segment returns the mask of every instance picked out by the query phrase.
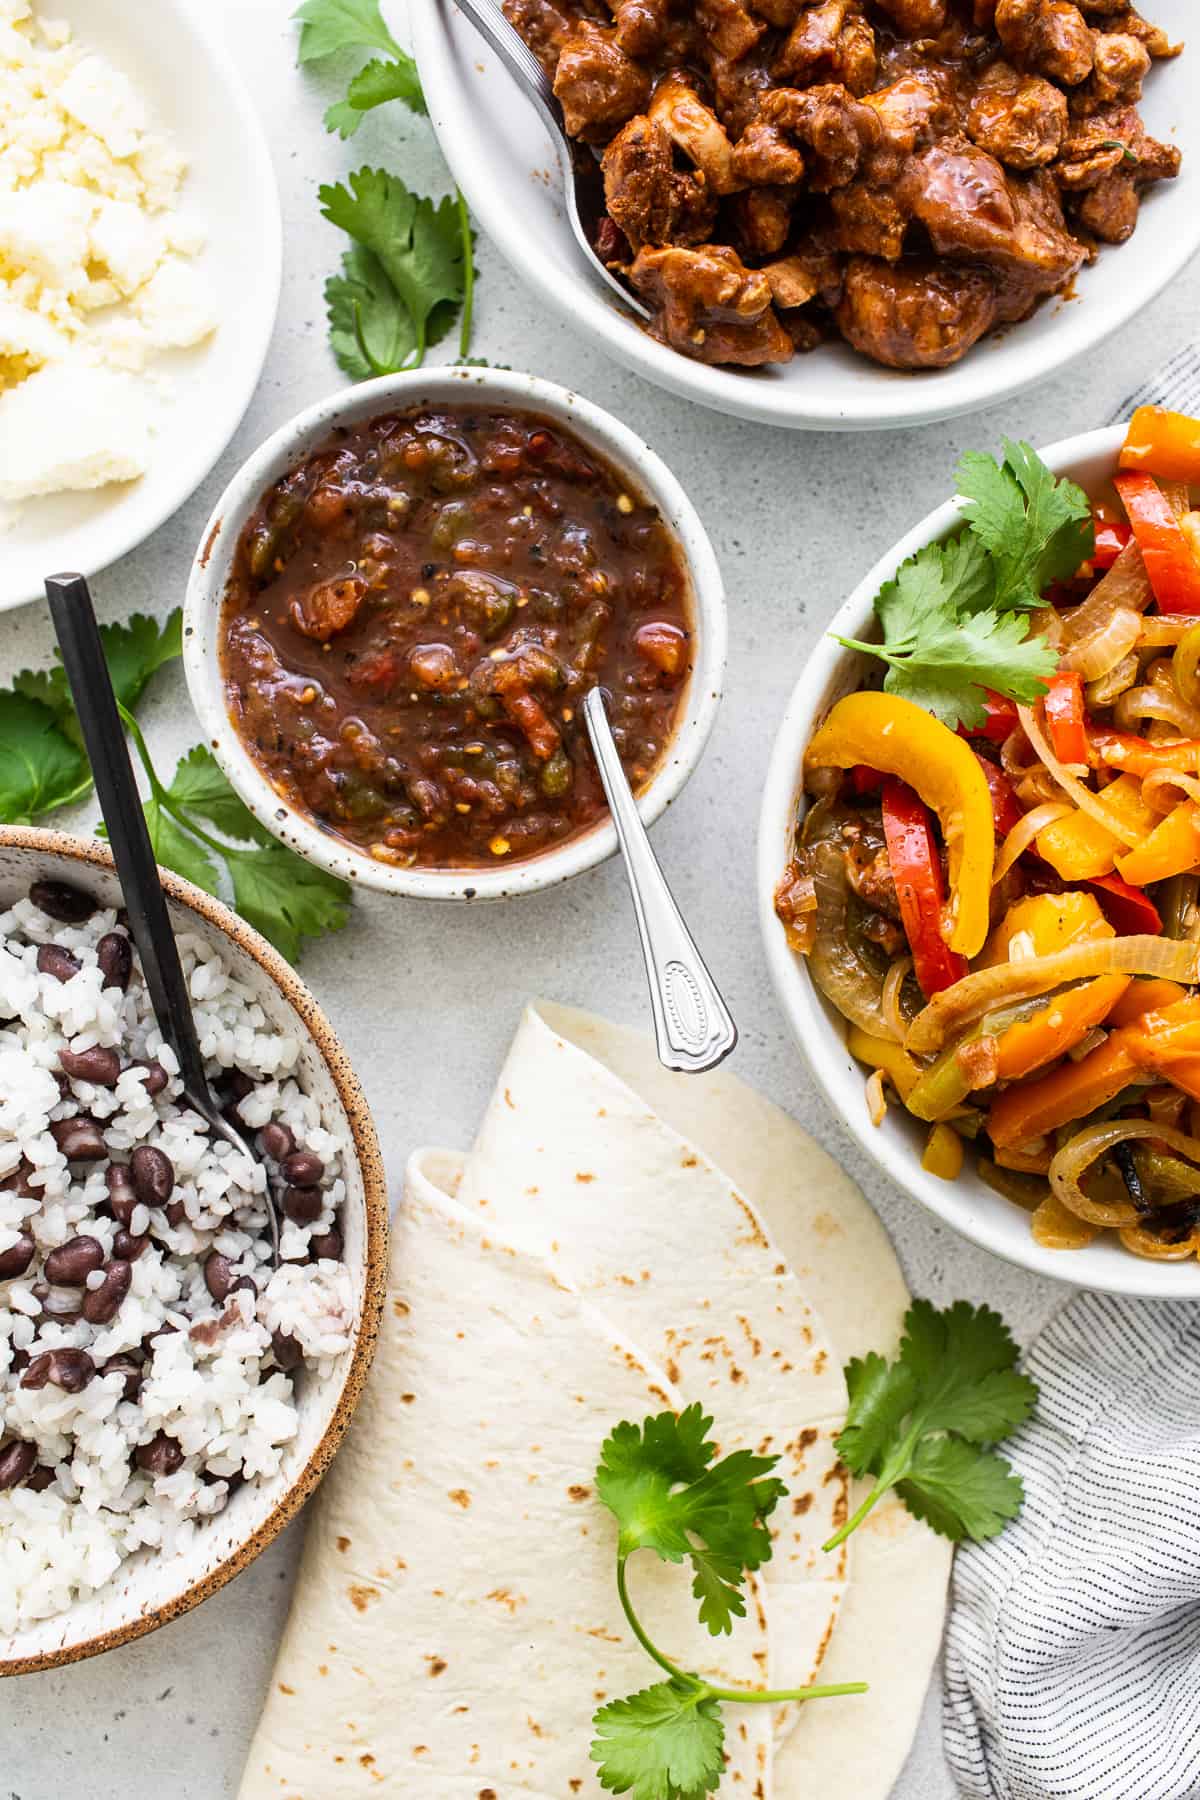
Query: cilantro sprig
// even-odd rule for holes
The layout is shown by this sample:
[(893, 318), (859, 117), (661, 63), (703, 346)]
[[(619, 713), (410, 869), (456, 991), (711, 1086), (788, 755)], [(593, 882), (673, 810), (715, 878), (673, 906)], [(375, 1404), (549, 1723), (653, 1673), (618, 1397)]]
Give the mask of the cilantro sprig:
[(729, 1633), (746, 1609), (742, 1591), (747, 1575), (769, 1560), (772, 1548), (767, 1521), (787, 1489), (772, 1473), (779, 1459), (739, 1450), (717, 1461), (711, 1421), (695, 1403), (678, 1416), (669, 1412), (647, 1418), (640, 1426), (622, 1421), (604, 1443), (596, 1476), (597, 1492), (618, 1523), (616, 1582), (622, 1609), (635, 1638), (668, 1679), (601, 1707), (592, 1719), (596, 1734), (591, 1751), (601, 1786), (608, 1792), (633, 1795), (633, 1800), (700, 1800), (718, 1787), (724, 1768), (724, 1704), (776, 1704), (865, 1692), (864, 1683), (827, 1684), (772, 1692), (722, 1687), (682, 1669), (654, 1643), (631, 1603), (627, 1568), (631, 1556), (648, 1549), (669, 1563), (690, 1562), (700, 1619), (712, 1636)]
[(957, 479), (965, 529), (947, 542), (924, 546), (881, 588), (874, 607), (884, 634), (882, 644), (839, 638), (846, 646), (880, 658), (888, 665), (884, 688), (916, 702), (951, 727), (983, 723), (986, 689), (1029, 705), (1041, 696), (1057, 664), (1056, 655), (1041, 637), (1030, 634), (1030, 616), (1051, 584), (1069, 578), (1092, 553), (1094, 541), (1090, 504), (1082, 490), (1069, 480), (1057, 480), (1028, 444), (1005, 439), (1002, 460), (970, 452), (959, 463)]
[(988, 1307), (959, 1302), (942, 1312), (920, 1299), (908, 1311), (899, 1355), (890, 1363), (876, 1352), (849, 1362), (845, 1371), (850, 1400), (846, 1424), (837, 1441), (838, 1452), (855, 1477), (874, 1477), (874, 1485), (859, 1508), (822, 1548), (832, 1551), (853, 1532), (888, 1491), (895, 1488), (909, 1511), (952, 1540), (991, 1538), (1020, 1511), (1024, 1486), (1007, 1461), (990, 1448), (1028, 1418), (1038, 1397), (1036, 1383), (1016, 1370), (1018, 1350), (1002, 1318)]
[[(343, 254), (341, 270), (327, 280), (325, 292), (331, 346), (340, 368), (355, 381), (422, 366), (428, 349), (446, 337), (456, 318), (460, 321), (458, 358), (470, 362), (475, 287), (474, 234), (461, 191), (437, 204), (412, 192), (398, 175), (365, 166), (350, 176), (348, 183), (321, 187), (322, 215), (347, 233), (353, 246)], [(326, 110), (325, 125), (346, 140), (355, 134), (368, 111), (398, 99), (419, 115), (428, 112), (415, 62), (394, 40), (375, 0), (305, 0), (292, 17), (301, 25), (298, 59), (303, 66), (349, 49), (381, 51), (352, 78), (345, 97)]]

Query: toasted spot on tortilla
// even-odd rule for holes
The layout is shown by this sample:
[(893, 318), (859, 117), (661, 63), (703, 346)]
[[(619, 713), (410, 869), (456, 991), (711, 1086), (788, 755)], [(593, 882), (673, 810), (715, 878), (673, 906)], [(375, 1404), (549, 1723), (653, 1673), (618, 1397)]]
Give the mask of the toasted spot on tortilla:
[(531, 1197), (535, 1197), (539, 1194), (539, 1189), (537, 1185), (533, 1185), (525, 1190), (526, 1194)]
[(278, 1685), (280, 1693), (289, 1696), (294, 1696), (295, 1690), (290, 1686), (280, 1681)]
[(661, 1401), (665, 1407), (670, 1408), (672, 1404), (671, 1400), (664, 1390), (656, 1384), (651, 1384), (648, 1391), (657, 1399)]
[(411, 1393), (404, 1393), (400, 1396), (403, 1404), (410, 1404), (415, 1403), (416, 1395)]
[(678, 1385), (680, 1378), (680, 1372), (677, 1362), (673, 1359), (669, 1359), (666, 1368), (666, 1372), (670, 1381), (674, 1384)]
[(355, 1584), (349, 1587), (348, 1593), (352, 1603), (359, 1612), (365, 1612), (371, 1603), (380, 1598), (379, 1590), (372, 1586)]
[(577, 1503), (587, 1500), (590, 1496), (591, 1489), (587, 1485), (573, 1484), (567, 1488), (568, 1498)]
[(819, 1434), (815, 1427), (806, 1427), (801, 1430), (792, 1444), (788, 1446), (788, 1450), (802, 1451), (808, 1448), (817, 1441)]
[(802, 1516), (810, 1510), (813, 1503), (814, 1496), (810, 1493), (793, 1497), (792, 1504), (793, 1515)]
[(524, 1604), (524, 1597), (514, 1596), (508, 1588), (498, 1588), (493, 1590), (487, 1595), (488, 1599), (506, 1607), (509, 1612), (514, 1614), (520, 1604)]
[(588, 1172), (577, 1172), (575, 1176), (576, 1182), (583, 1184), (592, 1183), (595, 1179), (594, 1173)]
[(449, 1491), (449, 1497), (453, 1502), (464, 1510), (469, 1509), (471, 1502), (471, 1496), (467, 1490), (459, 1488)]
[(738, 1314), (738, 1321), (750, 1345), (753, 1356), (758, 1357), (762, 1352), (762, 1344), (760, 1339), (755, 1335), (749, 1319), (744, 1314)]
[(587, 1635), (599, 1640), (610, 1643), (619, 1644), (623, 1642), (621, 1636), (609, 1632), (603, 1627), (588, 1628)]
[(510, 1090), (507, 1086), (504, 1090), (504, 1099), (505, 1103), (510, 1109), (515, 1110), (516, 1106)]
[(404, 1317), (408, 1315), (410, 1311), (409, 1305), (402, 1299), (398, 1297), (394, 1297), (392, 1302), (393, 1310), (396, 1316), (400, 1317)]
[(685, 1168), (697, 1167), (699, 1159), (693, 1154), (686, 1154), (681, 1160), (681, 1166)]
[(736, 1190), (731, 1190), (732, 1197), (750, 1226), (750, 1232), (749, 1241), (768, 1249), (768, 1242), (757, 1217), (749, 1205)]
[(318, 1666), (318, 1674), (323, 1677), (328, 1677), (328, 1664), (322, 1664)]
[(478, 1800), (497, 1800), (496, 1790), (489, 1788), (485, 1788), (479, 1792)]
[(822, 1212), (815, 1215), (811, 1222), (811, 1228), (815, 1234), (823, 1239), (828, 1240), (843, 1234), (844, 1228), (841, 1222), (832, 1215)]
[(335, 1540), (337, 1549), (343, 1553), (347, 1552), (351, 1546), (351, 1541), (348, 1536), (340, 1535)]
[(374, 1756), (370, 1753), (363, 1753), (359, 1758), (360, 1767), (370, 1768), (375, 1760)]
[(544, 1730), (531, 1716), (527, 1715), (527, 1726), (536, 1738), (544, 1738), (546, 1734)]

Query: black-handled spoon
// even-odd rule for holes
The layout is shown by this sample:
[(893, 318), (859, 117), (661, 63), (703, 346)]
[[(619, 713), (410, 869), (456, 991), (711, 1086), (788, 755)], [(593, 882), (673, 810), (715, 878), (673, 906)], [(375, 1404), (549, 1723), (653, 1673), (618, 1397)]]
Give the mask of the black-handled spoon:
[[(67, 679), (70, 687), (146, 985), (160, 1031), (177, 1058), (186, 1099), (218, 1135), (256, 1162), (262, 1160), (222, 1114), (208, 1081), (185, 978), (164, 895), (87, 581), (80, 573), (63, 573), (46, 578), (45, 589)], [(267, 1170), (267, 1192), (269, 1221), (276, 1262), (280, 1248), (277, 1203)]]

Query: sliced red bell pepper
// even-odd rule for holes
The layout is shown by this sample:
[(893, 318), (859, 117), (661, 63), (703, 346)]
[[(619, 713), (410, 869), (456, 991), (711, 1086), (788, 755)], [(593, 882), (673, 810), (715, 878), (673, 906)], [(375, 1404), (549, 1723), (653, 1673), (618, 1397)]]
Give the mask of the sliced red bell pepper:
[(1162, 921), (1159, 912), (1146, 893), (1114, 874), (1092, 878), (1086, 885), (1093, 890), (1106, 918), (1119, 935), (1156, 934), (1161, 933)]
[(966, 958), (950, 949), (941, 933), (945, 892), (941, 866), (927, 808), (910, 787), (890, 777), (883, 783), (882, 816), (891, 870), (896, 888), (902, 921), (913, 956), (916, 979), (927, 998), (961, 980), (969, 971)]
[(976, 750), (975, 754), (986, 779), (991, 797), (994, 823), (997, 836), (1003, 838), (1019, 823), (1024, 814), (1009, 778), (995, 763)]
[(1064, 763), (1085, 764), (1088, 758), (1088, 746), (1082, 676), (1076, 671), (1059, 671), (1045, 678), (1047, 689), (1044, 703), (1046, 720), (1055, 755)]
[(867, 765), (860, 764), (853, 767), (847, 772), (852, 792), (859, 797), (878, 791), (885, 778), (882, 772)]
[(1010, 699), (988, 690), (985, 695), (986, 718), (981, 725), (969, 727), (962, 725), (958, 726), (958, 735), (967, 738), (981, 737), (1001, 745), (1019, 725), (1019, 717), (1015, 703)]
[(1200, 739), (1171, 739), (1159, 742), (1151, 742), (1132, 733), (1093, 728), (1089, 735), (1093, 762), (1119, 769), (1141, 779), (1160, 770), (1174, 770), (1185, 773), (1200, 773)]
[(1090, 561), (1094, 568), (1102, 570), (1110, 568), (1132, 537), (1132, 528), (1122, 521), (1108, 521), (1097, 516), (1094, 520), (1095, 547)]
[(1200, 613), (1200, 564), (1193, 555), (1188, 541), (1166, 497), (1152, 476), (1141, 472), (1123, 471), (1114, 476), (1114, 484), (1127, 510), (1135, 538), (1141, 550), (1150, 584), (1160, 609), (1169, 612)]

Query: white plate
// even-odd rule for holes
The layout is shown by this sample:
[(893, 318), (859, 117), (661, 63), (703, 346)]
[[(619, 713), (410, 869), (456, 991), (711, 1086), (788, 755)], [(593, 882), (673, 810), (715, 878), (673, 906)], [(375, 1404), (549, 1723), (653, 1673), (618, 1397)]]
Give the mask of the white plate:
[(39, 0), (45, 16), (67, 19), (79, 44), (100, 51), (128, 75), (149, 106), (153, 126), (187, 156), (192, 167), (184, 185), (180, 209), (206, 225), (209, 243), (193, 264), (215, 294), (221, 322), (212, 337), (194, 349), (154, 357), (148, 369), (170, 379), (170, 397), (153, 444), (151, 467), (139, 480), (87, 492), (49, 496), (23, 504), (14, 524), (0, 535), (0, 611), (42, 596), (45, 575), (66, 568), (93, 574), (137, 546), (180, 506), (204, 479), (231, 438), (258, 383), (275, 320), (280, 290), (282, 230), (275, 176), (262, 129), (241, 78), (197, 23), (184, 0), (156, 0), (148, 10), (123, 0)]
[[(1200, 38), (1179, 59), (1156, 64), (1147, 83), (1143, 115), (1150, 133), (1178, 144), (1184, 154), (1184, 172), (1149, 195), (1133, 242), (1103, 250), (1096, 264), (1079, 276), (1072, 300), (1051, 300), (1031, 319), (981, 343), (955, 368), (912, 374), (880, 368), (835, 341), (783, 367), (752, 372), (706, 367), (660, 345), (640, 329), (587, 271), (562, 216), (555, 158), (537, 117), (493, 54), (450, 0), (421, 0), (409, 10), (417, 57), (431, 116), (452, 171), (484, 231), (544, 300), (600, 342), (615, 357), (671, 391), (723, 412), (789, 428), (852, 430), (911, 425), (979, 409), (1046, 378), (1135, 316), (1200, 249)], [(1153, 0), (1147, 12), (1177, 39), (1196, 34), (1191, 0)]]

